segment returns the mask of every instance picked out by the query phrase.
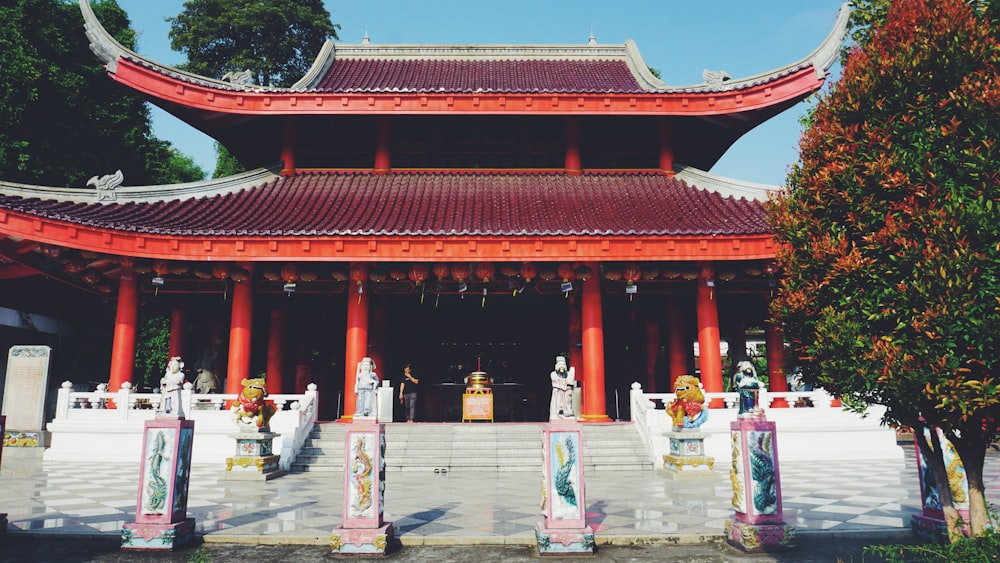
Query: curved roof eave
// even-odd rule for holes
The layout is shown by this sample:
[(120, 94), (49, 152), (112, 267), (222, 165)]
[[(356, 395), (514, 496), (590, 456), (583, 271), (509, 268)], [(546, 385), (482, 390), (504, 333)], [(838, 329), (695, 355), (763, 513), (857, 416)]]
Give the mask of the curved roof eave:
[(239, 174), (222, 178), (179, 184), (140, 186), (122, 186), (109, 191), (90, 188), (37, 186), (0, 181), (0, 194), (28, 198), (87, 204), (96, 203), (110, 204), (115, 203), (146, 203), (207, 197), (232, 193), (253, 187), (272, 180), (279, 176), (280, 165), (267, 168), (260, 168)]
[(675, 163), (674, 167), (676, 174), (676, 178), (704, 190), (720, 194), (725, 197), (744, 198), (754, 201), (765, 201), (774, 193), (780, 190), (780, 186), (752, 182), (726, 177), (692, 167), (681, 164)]

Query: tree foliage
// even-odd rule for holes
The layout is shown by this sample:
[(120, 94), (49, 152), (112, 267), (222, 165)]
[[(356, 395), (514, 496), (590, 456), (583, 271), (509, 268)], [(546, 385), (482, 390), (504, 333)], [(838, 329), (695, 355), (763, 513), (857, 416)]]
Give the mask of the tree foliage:
[[(886, 405), (886, 421), (914, 427), (941, 483), (946, 483), (939, 443), (925, 438), (921, 429), (939, 427), (957, 449), (968, 475), (973, 532), (981, 533), (986, 517), (982, 472), (986, 448), (996, 439), (1000, 417), (1000, 300), (1000, 209), (1000, 45), (987, 17), (962, 0), (904, 0), (891, 3), (884, 21), (847, 56), (841, 80), (820, 99), (800, 144), (801, 158), (788, 177), (788, 189), (769, 203), (771, 223), (781, 244), (777, 259), (785, 275), (773, 308), (800, 360), (804, 381), (824, 387), (860, 411), (867, 405)], [(951, 504), (947, 486), (941, 489), (945, 507)], [(945, 510), (950, 525), (955, 523), (955, 512)]]
[(220, 77), (226, 72), (252, 71), (257, 85), (270, 86), (290, 86), (307, 72), (326, 39), (338, 39), (337, 30), (341, 27), (331, 23), (330, 17), (321, 0), (188, 0), (184, 5), (184, 10), (176, 18), (167, 18), (171, 25), (171, 48), (186, 54), (188, 62), (181, 66), (185, 70), (206, 76)]
[[(8, 181), (57, 186), (83, 186), (89, 177), (122, 170), (128, 185), (158, 184), (201, 179), (205, 174), (196, 167), (181, 165), (169, 143), (155, 138), (151, 132), (149, 111), (143, 100), (110, 80), (98, 60), (89, 49), (78, 4), (67, 0), (16, 0), (0, 4), (0, 17), (4, 22), (0, 36), (0, 177)], [(125, 46), (135, 45), (135, 36), (123, 11), (111, 0), (93, 3), (95, 12), (109, 31)]]

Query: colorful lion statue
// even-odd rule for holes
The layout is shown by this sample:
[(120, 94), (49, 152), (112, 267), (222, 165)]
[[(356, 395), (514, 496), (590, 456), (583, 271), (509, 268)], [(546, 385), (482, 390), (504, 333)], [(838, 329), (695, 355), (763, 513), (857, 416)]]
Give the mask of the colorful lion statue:
[(701, 426), (707, 420), (708, 410), (704, 408), (705, 398), (700, 386), (700, 379), (690, 375), (682, 375), (677, 378), (674, 384), (674, 391), (676, 395), (676, 399), (670, 402), (666, 408), (667, 414), (672, 418), (674, 428), (695, 428)]
[(242, 379), (243, 388), (238, 398), (239, 407), (233, 406), (236, 416), (236, 424), (241, 425), (255, 425), (258, 429), (267, 428), (270, 419), (275, 411), (275, 407), (264, 400), (268, 396), (264, 378), (256, 378), (252, 379)]

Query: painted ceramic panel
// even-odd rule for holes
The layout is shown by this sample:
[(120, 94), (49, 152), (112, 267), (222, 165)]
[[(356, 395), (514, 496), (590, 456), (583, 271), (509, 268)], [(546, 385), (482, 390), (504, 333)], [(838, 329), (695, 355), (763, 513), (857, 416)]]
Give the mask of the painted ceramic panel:
[(147, 515), (162, 515), (166, 513), (171, 492), (171, 484), (169, 480), (171, 469), (171, 458), (175, 449), (175, 443), (177, 436), (175, 428), (154, 428), (146, 428), (146, 435), (145, 439), (146, 449), (144, 454), (145, 470), (142, 477), (141, 498), (141, 513)]
[(189, 427), (180, 429), (180, 442), (178, 452), (177, 469), (174, 484), (175, 497), (174, 510), (172, 516), (172, 521), (178, 521), (182, 520), (186, 517), (187, 507), (187, 500), (190, 470), (190, 463), (192, 450), (193, 428)]
[(576, 432), (552, 432), (550, 442), (550, 451), (548, 457), (549, 464), (550, 488), (552, 492), (551, 507), (551, 515), (554, 520), (583, 519), (582, 495), (580, 488), (581, 479), (578, 458), (578, 453), (580, 449), (580, 434)]
[[(938, 436), (943, 449), (942, 453), (954, 506), (958, 510), (969, 510), (968, 484), (964, 468), (953, 445), (945, 438), (942, 432), (938, 430)], [(925, 455), (918, 447), (919, 454), (918, 465), (920, 476), (922, 503), (924, 509), (940, 512), (942, 508), (938, 483), (931, 466)], [(929, 430), (925, 430), (928, 442), (930, 442)]]
[(737, 511), (745, 514), (747, 513), (746, 498), (743, 485), (746, 481), (744, 477), (744, 464), (742, 456), (742, 434), (738, 431), (731, 432), (732, 452), (732, 467), (730, 471), (731, 482), (733, 490), (732, 504)]
[[(375, 434), (354, 433), (350, 435), (351, 441), (350, 452), (351, 450), (348, 480), (349, 516), (356, 518), (371, 518), (375, 516), (374, 511), (373, 486), (374, 482)], [(382, 494), (381, 490), (377, 493)]]
[(747, 452), (753, 487), (753, 502), (756, 513), (761, 514), (777, 514), (777, 482), (773, 452), (773, 434), (769, 431), (749, 431), (748, 436)]

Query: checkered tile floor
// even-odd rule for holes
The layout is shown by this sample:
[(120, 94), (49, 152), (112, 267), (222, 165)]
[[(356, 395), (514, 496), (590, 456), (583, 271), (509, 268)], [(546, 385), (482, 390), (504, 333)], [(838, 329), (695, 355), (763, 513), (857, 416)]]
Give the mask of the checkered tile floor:
[[(435, 474), (391, 471), (386, 477), (385, 518), (397, 527), (397, 537), (409, 545), (437, 543), (532, 543), (534, 526), (540, 521), (541, 476), (533, 472)], [(290, 474), (265, 483), (219, 481), (221, 468), (194, 466), (190, 486), (188, 514), (195, 519), (197, 531), (218, 540), (237, 538), (265, 542), (327, 543), (331, 530), (342, 523), (342, 474), (321, 472)], [(0, 469), (0, 512), (8, 512), (9, 532), (117, 535), (125, 524), (134, 520), (139, 464), (118, 465), (94, 462), (55, 463), (7, 454)], [(782, 463), (780, 467), (785, 521), (803, 533), (809, 531), (861, 532), (909, 529), (909, 517), (920, 509), (916, 467), (912, 447), (908, 447), (903, 461), (868, 462), (836, 461)], [(587, 521), (595, 530), (598, 542), (637, 538), (656, 539), (722, 535), (724, 522), (732, 515), (727, 464), (716, 464), (716, 471), (701, 478), (673, 480), (655, 471), (609, 472), (592, 471), (586, 474)], [(986, 467), (987, 497), (993, 504), (1000, 502), (1000, 456), (990, 455)]]

